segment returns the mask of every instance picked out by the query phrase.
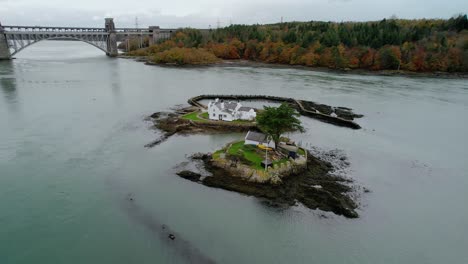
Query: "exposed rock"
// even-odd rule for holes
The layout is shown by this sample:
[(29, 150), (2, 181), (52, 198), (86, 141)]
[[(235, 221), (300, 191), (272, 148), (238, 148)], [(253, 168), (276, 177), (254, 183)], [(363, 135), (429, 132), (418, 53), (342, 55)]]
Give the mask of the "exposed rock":
[(200, 179), (201, 175), (197, 173), (190, 171), (185, 170), (183, 171), (177, 172), (177, 176), (178, 175), (183, 178), (196, 182), (200, 181)]
[(150, 116), (150, 117), (155, 119), (160, 117), (161, 116), (161, 112), (156, 112), (154, 113)]
[(191, 159), (198, 160), (203, 160), (211, 158), (211, 154), (203, 153), (197, 152), (199, 153), (195, 153), (190, 156)]
[[(349, 180), (338, 176), (330, 175), (329, 171), (333, 170), (333, 165), (325, 161), (321, 160), (309, 155), (308, 163), (308, 167), (305, 171), (281, 179), (281, 182), (274, 184), (270, 182), (259, 183), (243, 177), (232, 176), (231, 171), (218, 166), (210, 159), (203, 159), (206, 170), (212, 174), (200, 181), (198, 176), (196, 181), (189, 178), (189, 180), (200, 182), (204, 185), (211, 187), (224, 189), (258, 197), (268, 199), (268, 203), (275, 207), (296, 205), (296, 200), (309, 208), (314, 209), (320, 209), (324, 211), (331, 211), (338, 215), (342, 215), (349, 218), (355, 218), (359, 216), (356, 211), (357, 205), (347, 194), (353, 190), (348, 186)], [(183, 173), (190, 176), (193, 175), (199, 176), (195, 172)]]
[(352, 109), (344, 107), (332, 107), (324, 104), (320, 104), (309, 101), (301, 101), (302, 105), (307, 109), (305, 110), (313, 111), (315, 110), (323, 114), (330, 115), (333, 113), (338, 117), (348, 120), (353, 120), (356, 118), (360, 118), (364, 116), (360, 114), (356, 114), (352, 112)]

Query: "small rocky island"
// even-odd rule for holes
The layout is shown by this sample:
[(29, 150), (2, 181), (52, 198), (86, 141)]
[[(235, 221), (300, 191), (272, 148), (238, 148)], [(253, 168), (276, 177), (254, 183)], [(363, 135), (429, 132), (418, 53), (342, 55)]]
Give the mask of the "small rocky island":
[[(252, 109), (231, 101), (224, 101), (218, 97), (228, 99), (228, 96), (204, 96), (189, 99), (190, 107), (177, 109), (171, 113), (154, 113), (151, 117), (156, 127), (163, 132), (162, 138), (148, 144), (147, 147), (153, 147), (174, 134), (213, 133), (225, 133), (247, 131), (243, 140), (227, 143), (223, 148), (210, 153), (198, 153), (191, 156), (191, 161), (202, 165), (203, 171), (196, 171), (179, 166), (177, 176), (211, 187), (224, 189), (262, 198), (268, 205), (281, 207), (297, 205), (299, 203), (311, 209), (318, 209), (351, 218), (359, 217), (355, 209), (357, 205), (350, 195), (353, 191), (352, 180), (332, 174), (338, 167), (326, 160), (314, 155), (306, 149), (300, 147), (292, 140), (281, 135), (287, 131), (304, 130), (297, 116), (302, 114), (326, 122), (355, 129), (360, 127), (352, 120), (362, 116), (353, 113), (350, 108), (334, 107), (287, 98), (271, 97), (272, 101), (283, 101), (280, 107), (266, 107), (262, 110)], [(207, 97), (215, 99), (207, 107), (198, 101)], [(339, 159), (349, 165), (344, 156)], [(265, 100), (265, 95), (259, 98)]]

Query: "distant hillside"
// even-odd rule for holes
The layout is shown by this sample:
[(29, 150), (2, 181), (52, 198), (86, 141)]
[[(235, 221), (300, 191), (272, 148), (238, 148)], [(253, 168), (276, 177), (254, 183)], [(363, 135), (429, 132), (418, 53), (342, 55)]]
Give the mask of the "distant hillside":
[(235, 25), (205, 32), (194, 29), (181, 29), (171, 39), (145, 49), (130, 52), (129, 55), (144, 55), (153, 56), (158, 53), (176, 47), (183, 48), (202, 48), (213, 53), (219, 58), (226, 59), (244, 59), (261, 62), (318, 67), (326, 67), (338, 69), (401, 70), (424, 72), (440, 71), (445, 72), (468, 72), (468, 21), (466, 13), (447, 20), (439, 19), (406, 20), (398, 19), (385, 19), (373, 22), (344, 22), (340, 23), (311, 21), (312, 22), (291, 22), (263, 25)]

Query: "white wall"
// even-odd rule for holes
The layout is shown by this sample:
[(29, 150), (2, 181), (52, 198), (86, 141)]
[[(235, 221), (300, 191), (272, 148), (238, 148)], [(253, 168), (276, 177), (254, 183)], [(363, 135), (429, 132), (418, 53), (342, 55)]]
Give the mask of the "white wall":
[(208, 110), (209, 118), (209, 119), (214, 120), (219, 120), (219, 115), (222, 115), (222, 120), (225, 121), (232, 121), (234, 120), (233, 116), (229, 113), (221, 111), (217, 106), (209, 104)]
[[(211, 101), (208, 105), (208, 107), (209, 119), (214, 120), (219, 120), (219, 115), (223, 115), (222, 120), (227, 121), (231, 121), (239, 119), (244, 120), (254, 120), (256, 116), (256, 112), (252, 109), (248, 112), (243, 111), (241, 112), (237, 111), (233, 111), (232, 114), (221, 110), (215, 104), (216, 101)], [(239, 104), (236, 109), (240, 108), (241, 105)]]
[(256, 116), (256, 112), (252, 109), (248, 112), (244, 112), (246, 111), (241, 112), (237, 112), (239, 113), (239, 119), (246, 120), (254, 120)]
[(245, 144), (248, 145), (255, 145), (255, 146), (259, 143), (257, 141), (247, 140), (245, 140)]

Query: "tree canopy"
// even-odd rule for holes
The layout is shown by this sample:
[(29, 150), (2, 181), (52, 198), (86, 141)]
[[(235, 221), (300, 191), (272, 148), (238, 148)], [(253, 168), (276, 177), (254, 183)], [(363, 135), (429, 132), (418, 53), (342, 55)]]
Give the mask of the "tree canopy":
[(256, 116), (256, 121), (261, 130), (272, 138), (275, 143), (275, 147), (277, 148), (282, 134), (288, 131), (298, 130), (302, 132), (305, 131), (301, 124), (301, 122), (297, 117), (301, 115), (294, 109), (287, 104), (284, 103), (277, 107), (264, 106), (264, 109)]
[[(398, 70), (417, 71), (468, 72), (468, 20), (466, 14), (462, 14), (449, 19), (426, 19), (410, 20), (393, 18), (367, 22), (343, 22), (339, 23), (318, 21), (302, 22), (290, 22), (262, 25), (232, 25), (223, 28), (206, 30), (188, 29), (180, 29), (168, 40), (163, 40), (158, 44), (142, 50), (133, 51), (128, 55), (141, 56), (151, 56), (169, 49), (180, 48), (202, 48), (222, 59), (243, 59), (268, 63), (322, 67), (337, 69)], [(141, 47), (140, 43), (134, 40), (121, 45), (131, 50)], [(178, 55), (191, 54), (177, 50)], [(146, 39), (143, 44), (148, 45)]]

